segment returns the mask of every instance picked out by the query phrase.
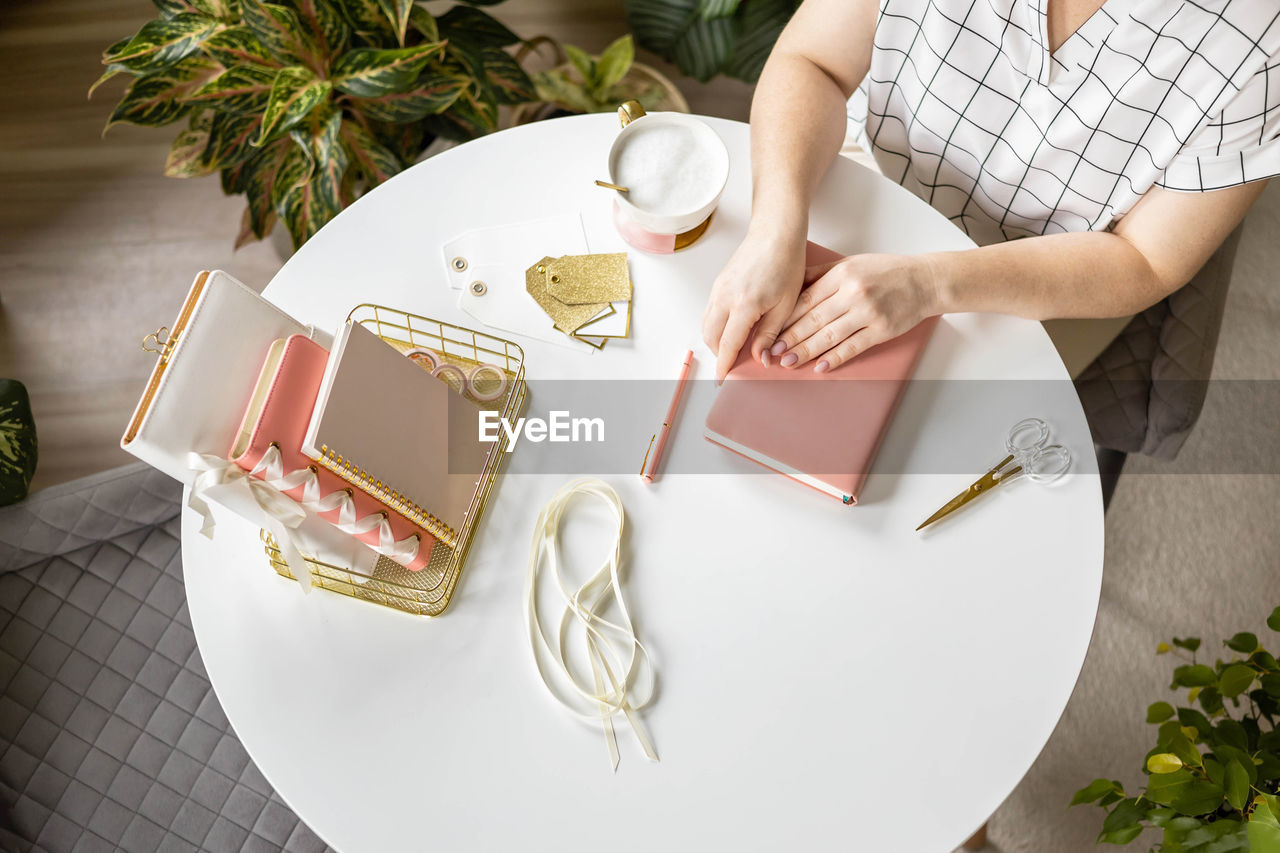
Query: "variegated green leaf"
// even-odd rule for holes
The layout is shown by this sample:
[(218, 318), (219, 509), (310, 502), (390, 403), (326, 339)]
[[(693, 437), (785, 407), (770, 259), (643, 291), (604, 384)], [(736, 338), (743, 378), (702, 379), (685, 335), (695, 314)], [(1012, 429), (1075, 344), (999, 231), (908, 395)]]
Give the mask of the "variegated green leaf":
[(413, 122), (446, 109), (455, 102), (470, 83), (468, 78), (458, 75), (437, 74), (428, 69), (419, 78), (414, 88), (407, 92), (390, 94), (375, 98), (354, 98), (351, 106), (374, 120), (395, 123)]
[(335, 110), (326, 118), (314, 116), (301, 128), (293, 134), (296, 138), (305, 134), (309, 137), (315, 164), (309, 180), (293, 188), (283, 197), (279, 213), (289, 230), (295, 246), (299, 247), (343, 208), (342, 188), (349, 162), (348, 154), (340, 138), (341, 113)]
[(247, 167), (250, 161), (242, 163), (219, 170), (220, 183), (224, 195), (236, 195), (244, 192), (247, 182)]
[(110, 57), (110, 61), (138, 73), (149, 73), (170, 67), (198, 50), (202, 41), (222, 26), (215, 20), (193, 13), (182, 13), (170, 18), (157, 19), (147, 22), (122, 50)]
[(690, 76), (704, 83), (712, 78), (732, 56), (736, 45), (737, 31), (732, 18), (697, 19), (688, 29), (673, 50), (674, 59), (678, 66)]
[(179, 14), (188, 13), (195, 13), (220, 20), (226, 21), (234, 19), (239, 14), (239, 6), (237, 0), (152, 0), (164, 17), (173, 17)]
[(104, 65), (108, 65), (114, 61), (128, 46), (134, 37), (130, 36), (122, 39), (114, 43), (103, 51), (102, 62)]
[(227, 67), (246, 64), (267, 67), (280, 67), (280, 62), (273, 57), (260, 42), (252, 30), (246, 26), (235, 26), (213, 33), (202, 42), (201, 49), (208, 55)]
[(778, 37), (794, 13), (799, 0), (750, 0), (741, 6), (737, 18), (739, 25), (736, 47), (732, 58), (723, 67), (724, 73), (735, 78), (754, 83), (758, 78), (769, 55)]
[(203, 156), (209, 141), (209, 131), (204, 131), (187, 129), (180, 132), (173, 142), (165, 163), (164, 174), (169, 177), (185, 178), (190, 177), (199, 177), (212, 173), (215, 167), (207, 163)]
[(466, 91), (447, 110), (424, 120), (429, 130), (440, 136), (458, 141), (466, 141), (487, 134), (497, 129), (497, 107), (495, 103), (470, 91)]
[(297, 66), (283, 69), (277, 73), (262, 118), (261, 132), (254, 144), (259, 144), (277, 134), (287, 130), (299, 122), (320, 104), (327, 101), (333, 85), (327, 80), (320, 80), (308, 69)]
[(89, 87), (88, 96), (91, 98), (96, 90), (104, 83), (121, 73), (126, 71), (123, 65), (113, 63), (109, 65), (102, 75)]
[(558, 105), (569, 111), (580, 113), (589, 113), (599, 111), (601, 106), (588, 95), (582, 86), (568, 80), (564, 72), (557, 70), (535, 72), (532, 79), (539, 100)]
[(217, 112), (213, 117), (209, 132), (210, 137), (205, 156), (209, 166), (213, 168), (227, 168), (243, 162), (255, 154), (258, 149), (254, 144), (260, 130), (262, 116), (258, 114), (240, 114)]
[(38, 444), (35, 424), (29, 397), (26, 389), (21, 382), (11, 379), (0, 379), (0, 507), (16, 503), (25, 497), (36, 469), (38, 457)]
[(355, 33), (371, 44), (382, 44), (387, 40), (395, 37), (390, 21), (377, 0), (342, 0), (340, 10)]
[(192, 130), (200, 130), (207, 131), (211, 129), (212, 119), (214, 115), (214, 111), (205, 107), (193, 107), (189, 115), (188, 124), (188, 128)]
[(401, 171), (402, 165), (398, 157), (389, 149), (384, 146), (368, 131), (355, 121), (344, 119), (339, 132), (353, 163), (360, 171), (369, 187), (376, 186)]
[(269, 54), (284, 63), (305, 65), (315, 71), (323, 69), (323, 58), (319, 47), (304, 28), (293, 10), (284, 6), (259, 0), (242, 0), (243, 17), (246, 24)]
[(116, 106), (107, 123), (103, 133), (113, 125), (122, 122), (145, 126), (162, 126), (179, 118), (190, 109), (182, 100), (219, 70), (220, 66), (203, 56), (190, 57), (167, 69), (136, 79)]
[(273, 210), (268, 211), (262, 234), (256, 234), (251, 207), (247, 204), (241, 216), (241, 226), (232, 249), (236, 250), (253, 241), (262, 239), (274, 227), (276, 216)]
[(705, 18), (715, 18), (731, 16), (738, 8), (741, 0), (698, 0), (698, 14)]
[(424, 41), (431, 42), (440, 41), (439, 30), (434, 17), (422, 7), (416, 4), (411, 7), (409, 18), (410, 26), (424, 37)]
[[(251, 233), (260, 239), (269, 232), (275, 213), (272, 201), (274, 189), (286, 158), (297, 145), (291, 139), (283, 138), (263, 148), (243, 165), (243, 188), (248, 204)], [(304, 175), (295, 175), (294, 181), (309, 177), (309, 168)], [(280, 197), (294, 185), (290, 184), (281, 188)], [(310, 164), (304, 152), (299, 152), (304, 164)]]
[(276, 75), (274, 71), (258, 66), (242, 65), (230, 68), (220, 75), (192, 92), (187, 98), (188, 103), (209, 105), (220, 111), (236, 113), (261, 112), (265, 109)]
[(310, 180), (315, 167), (310, 145), (299, 145), (292, 139), (288, 137), (277, 141), (288, 143), (271, 185), (269, 199), (272, 209), (279, 213), (283, 208), (283, 200), (291, 190)]
[(356, 48), (347, 52), (335, 62), (330, 75), (334, 88), (344, 93), (363, 98), (374, 98), (411, 88), (430, 57), (442, 50), (443, 44), (436, 42), (407, 48), (383, 49)]
[(420, 122), (413, 122), (398, 124), (369, 120), (368, 127), (378, 141), (394, 153), (402, 164), (412, 164), (430, 141), (427, 137), (425, 131)]
[(485, 81), (498, 104), (510, 105), (528, 102), (537, 98), (532, 81), (514, 58), (503, 50), (498, 48), (485, 48), (481, 52), (485, 74)]
[(345, 51), (351, 35), (351, 28), (333, 3), (341, 0), (281, 0), (282, 5), (286, 5), (293, 10), (312, 41), (319, 46), (327, 62)]
[(510, 30), (491, 16), (478, 9), (462, 5), (455, 5), (444, 14), (436, 19), (441, 35), (448, 40), (477, 47), (504, 47), (518, 42), (519, 38)]
[(414, 0), (378, 0), (379, 5), (387, 19), (390, 23), (400, 45), (403, 46), (411, 8), (414, 4)]

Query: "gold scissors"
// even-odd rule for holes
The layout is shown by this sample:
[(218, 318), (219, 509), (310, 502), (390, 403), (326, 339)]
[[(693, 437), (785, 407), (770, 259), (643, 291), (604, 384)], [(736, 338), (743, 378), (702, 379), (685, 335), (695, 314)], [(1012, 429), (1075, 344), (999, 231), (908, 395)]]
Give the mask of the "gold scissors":
[(1023, 474), (1035, 483), (1048, 484), (1057, 480), (1067, 472), (1071, 463), (1070, 453), (1065, 447), (1055, 444), (1049, 445), (1049, 426), (1040, 418), (1027, 418), (1016, 423), (1011, 429), (1005, 443), (1008, 456), (943, 506), (916, 528), (918, 531), (955, 511), (998, 486)]

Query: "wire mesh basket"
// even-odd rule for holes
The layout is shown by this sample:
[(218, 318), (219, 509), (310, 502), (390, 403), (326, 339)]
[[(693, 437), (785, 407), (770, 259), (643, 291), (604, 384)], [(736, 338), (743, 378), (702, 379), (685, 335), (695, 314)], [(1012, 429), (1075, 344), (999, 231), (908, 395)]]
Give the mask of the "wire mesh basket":
[[(436, 616), (447, 607), (506, 456), (507, 434), (500, 429), (498, 438), (489, 449), (463, 523), (452, 548), (440, 540), (435, 543), (427, 566), (413, 573), (387, 557), (379, 555), (369, 575), (352, 567), (336, 565), (306, 556), (314, 585), (334, 592), (419, 615)], [(353, 309), (347, 319), (362, 324), (402, 352), (415, 348), (426, 348), (467, 372), (481, 364), (494, 365), (505, 373), (507, 380), (505, 392), (492, 401), (478, 401), (478, 405), (514, 422), (522, 409), (526, 398), (523, 351), (517, 344), (471, 329), (377, 305), (365, 303)], [(269, 561), (279, 576), (294, 579), (273, 537), (264, 530), (261, 534)]]

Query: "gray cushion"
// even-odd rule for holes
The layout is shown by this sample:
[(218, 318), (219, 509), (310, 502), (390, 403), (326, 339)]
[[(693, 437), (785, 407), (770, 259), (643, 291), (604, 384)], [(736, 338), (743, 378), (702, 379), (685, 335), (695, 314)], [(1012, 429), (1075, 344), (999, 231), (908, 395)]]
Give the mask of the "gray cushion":
[(1168, 460), (1175, 458), (1199, 416), (1207, 390), (1236, 250), (1243, 226), (1236, 228), (1188, 284), (1134, 318), (1111, 344), (1075, 381), (1096, 444), (1101, 447)]
[(323, 851), (326, 846), (292, 813), (257, 769), (231, 729), (212, 690), (195, 643), (183, 588), (180, 539), (180, 486), (145, 466), (134, 465), (33, 494), (26, 502), (0, 510), (0, 794), (0, 848), (20, 850), (254, 850)]

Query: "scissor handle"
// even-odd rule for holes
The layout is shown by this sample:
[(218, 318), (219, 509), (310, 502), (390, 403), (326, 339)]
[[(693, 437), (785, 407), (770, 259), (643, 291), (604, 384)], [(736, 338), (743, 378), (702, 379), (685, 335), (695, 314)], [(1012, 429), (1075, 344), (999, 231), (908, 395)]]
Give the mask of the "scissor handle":
[(1051, 483), (1059, 479), (1069, 470), (1071, 463), (1071, 454), (1064, 446), (1054, 444), (1041, 448), (1026, 456), (1022, 461), (1024, 472), (1032, 481), (1043, 485)]
[(1049, 436), (1049, 427), (1042, 419), (1031, 417), (1015, 423), (1008, 434), (1006, 445), (1008, 452), (1019, 458), (1029, 455), (1043, 448), (1048, 444)]

